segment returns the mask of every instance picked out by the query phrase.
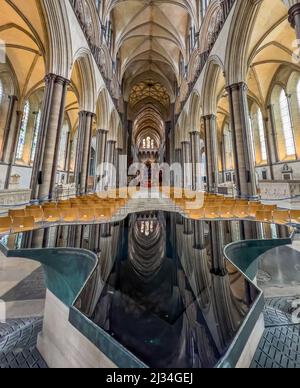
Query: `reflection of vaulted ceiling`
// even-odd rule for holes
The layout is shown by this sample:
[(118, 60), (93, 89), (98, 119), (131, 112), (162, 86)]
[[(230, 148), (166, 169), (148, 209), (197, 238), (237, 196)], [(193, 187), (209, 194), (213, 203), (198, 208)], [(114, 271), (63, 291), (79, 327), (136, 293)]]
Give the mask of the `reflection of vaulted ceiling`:
[(40, 83), (42, 82), (45, 75), (44, 54), (44, 48), (46, 45), (46, 38), (45, 27), (43, 23), (43, 19), (40, 12), (40, 2), (35, 0), (0, 0), (0, 40), (4, 42), (8, 61), (12, 66), (19, 85), (19, 91), (21, 98), (24, 97)]

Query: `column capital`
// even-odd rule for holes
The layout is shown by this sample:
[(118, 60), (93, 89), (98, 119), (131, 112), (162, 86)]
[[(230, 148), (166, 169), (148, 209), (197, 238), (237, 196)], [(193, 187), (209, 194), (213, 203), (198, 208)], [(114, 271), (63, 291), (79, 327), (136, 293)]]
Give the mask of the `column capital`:
[(216, 120), (217, 118), (218, 117), (214, 114), (208, 114), (210, 115), (206, 115), (202, 116), (202, 119), (206, 121)]
[(80, 112), (79, 110), (79, 115), (81, 116), (92, 117), (92, 118), (96, 116), (95, 113), (89, 111), (81, 110)]
[(10, 101), (14, 102), (18, 101), (18, 97), (15, 95), (9, 95), (8, 97)]
[(199, 131), (196, 130), (189, 133), (194, 136), (200, 135), (199, 136), (201, 135)]
[(97, 133), (100, 134), (106, 135), (104, 134), (108, 133), (108, 131), (104, 129), (97, 129)]
[(67, 79), (61, 76), (57, 75), (53, 73), (50, 73), (45, 76), (45, 83), (48, 84), (52, 82), (55, 83), (60, 84), (64, 86), (68, 86), (70, 84), (70, 80)]
[(244, 91), (248, 91), (248, 86), (245, 81), (244, 83), (243, 81), (238, 83), (237, 83), (230, 85), (229, 84), (226, 88), (226, 91), (230, 93), (234, 91), (238, 91), (242, 90)]
[(182, 143), (180, 144), (185, 145), (190, 145), (190, 141), (185, 140), (180, 142)]
[(294, 28), (296, 27), (296, 23), (295, 18), (300, 15), (300, 3), (296, 3), (290, 8), (288, 14), (289, 14), (289, 18), (288, 19), (293, 29)]

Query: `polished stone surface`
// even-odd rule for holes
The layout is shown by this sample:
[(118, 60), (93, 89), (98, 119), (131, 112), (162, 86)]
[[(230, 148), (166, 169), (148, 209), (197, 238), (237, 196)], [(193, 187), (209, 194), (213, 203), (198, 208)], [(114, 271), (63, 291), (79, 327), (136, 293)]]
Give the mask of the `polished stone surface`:
[(123, 225), (115, 225), (110, 233), (102, 237), (100, 251), (105, 251), (105, 255), (100, 255), (100, 265), (81, 294), (75, 306), (149, 367), (214, 367), (224, 356), (259, 294), (257, 290), (238, 272), (226, 264), (222, 257), (212, 257), (209, 241), (213, 236), (203, 235), (203, 246), (196, 248), (194, 230), (196, 223), (181, 219), (176, 224), (176, 216), (160, 212), (156, 214), (140, 214), (129, 217)]
[(0, 295), (1, 305), (5, 310), (7, 320), (8, 319), (14, 319), (39, 316), (43, 316), (45, 293), (46, 290), (43, 271), (40, 264), (26, 259), (16, 258), (7, 258), (0, 251)]
[[(238, 272), (224, 261), (212, 248), (220, 243), (221, 247), (231, 242), (226, 231), (230, 223), (220, 223), (225, 233), (218, 234), (225, 240), (218, 241), (211, 227), (214, 223), (191, 222), (173, 214), (168, 214), (161, 211), (146, 212), (129, 216), (127, 220), (106, 225), (82, 226), (83, 243), (81, 247), (96, 252), (100, 260), (99, 267), (78, 300), (76, 306), (88, 317), (148, 365), (161, 367), (178, 366), (199, 367), (214, 366), (225, 353), (255, 299), (255, 288), (249, 285)], [(44, 291), (41, 285), (43, 279), (38, 265), (23, 260), (31, 265), (26, 268), (18, 262), (20, 271), (13, 272), (17, 262), (10, 258), (6, 265), (7, 284), (0, 282), (6, 300), (21, 299), (31, 286), (35, 286), (25, 299), (31, 295), (32, 299), (41, 297)], [(295, 246), (282, 248), (265, 257), (265, 261), (260, 269), (261, 278), (266, 284), (272, 279), (284, 281), (280, 291), (284, 294), (287, 286), (297, 286), (297, 282), (291, 281), (290, 274), (295, 277), (293, 269), (284, 267), (284, 263), (292, 263), (294, 270), (298, 268), (299, 253)], [(76, 246), (77, 227), (48, 228), (41, 240), (34, 239), (27, 233), (11, 237), (7, 243), (10, 248), (20, 248), (20, 235), (23, 239), (22, 247), (27, 247)], [(265, 316), (268, 327), (265, 336), (274, 336), (274, 342), (279, 331), (271, 330), (278, 327), (278, 319), (285, 326), (288, 322), (288, 313), (280, 304), (286, 306), (285, 302), (276, 302), (276, 308), (269, 306), (269, 314)], [(254, 361), (259, 365), (259, 351), (263, 351), (264, 345), (260, 344)], [(278, 264), (285, 276), (278, 275)], [(43, 345), (50, 346), (48, 339)], [(272, 266), (271, 257), (276, 270)], [(18, 281), (13, 278), (19, 276)]]

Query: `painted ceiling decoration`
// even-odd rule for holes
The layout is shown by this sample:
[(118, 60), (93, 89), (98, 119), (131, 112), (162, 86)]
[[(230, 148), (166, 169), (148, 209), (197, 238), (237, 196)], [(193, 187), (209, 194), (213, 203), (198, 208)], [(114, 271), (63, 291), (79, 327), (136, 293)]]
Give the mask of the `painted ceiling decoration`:
[(133, 107), (139, 102), (147, 98), (151, 98), (154, 100), (156, 100), (166, 108), (170, 105), (170, 98), (166, 89), (166, 88), (159, 83), (157, 83), (150, 79), (140, 83), (133, 87), (129, 100), (130, 105)]

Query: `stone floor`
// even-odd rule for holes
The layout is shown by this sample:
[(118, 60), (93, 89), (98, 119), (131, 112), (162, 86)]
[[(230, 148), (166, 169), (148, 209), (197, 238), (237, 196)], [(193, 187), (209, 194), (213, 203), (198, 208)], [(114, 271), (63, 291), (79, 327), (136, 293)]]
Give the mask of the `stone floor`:
[(7, 258), (0, 252), (0, 369), (5, 368), (46, 368), (47, 366), (36, 348), (38, 334), (42, 329), (43, 314), (46, 288), (45, 290), (44, 274), (39, 264), (29, 260)]
[(36, 348), (38, 334), (42, 331), (42, 317), (37, 317), (35, 318), (19, 319), (9, 320), (5, 323), (0, 323), (0, 369), (6, 368), (10, 368), (14, 369), (19, 368), (23, 369), (26, 368), (47, 368), (47, 366)]
[(45, 287), (43, 270), (39, 264), (33, 261), (25, 259), (11, 258), (7, 258), (0, 252), (0, 321), (4, 310), (6, 320), (7, 319), (15, 319), (22, 318), (43, 316), (46, 289)]
[(281, 297), (279, 298), (269, 298), (266, 300), (265, 315), (265, 322), (266, 328), (262, 339), (257, 350), (252, 363), (251, 368), (265, 369), (280, 368), (284, 369), (289, 368), (300, 368), (300, 328), (299, 319), (299, 311), (296, 306), (300, 306), (300, 297)]

